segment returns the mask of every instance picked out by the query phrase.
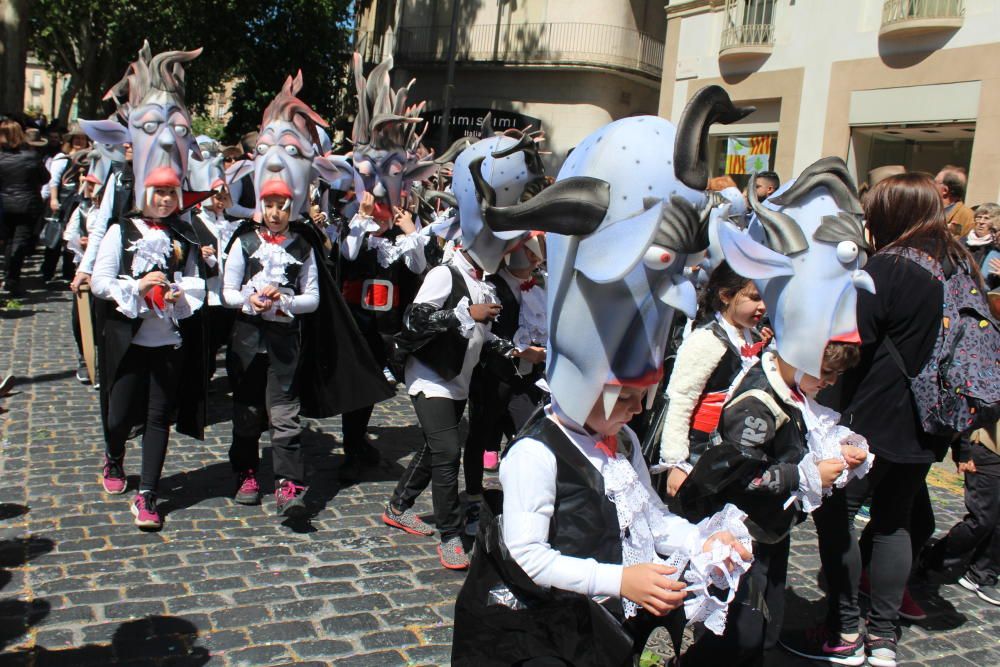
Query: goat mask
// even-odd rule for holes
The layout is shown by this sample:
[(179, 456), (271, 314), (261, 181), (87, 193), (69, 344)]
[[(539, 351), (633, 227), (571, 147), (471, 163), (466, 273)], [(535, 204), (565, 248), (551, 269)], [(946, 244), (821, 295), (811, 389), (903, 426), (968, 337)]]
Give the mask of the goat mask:
[(792, 183), (782, 187), (763, 204), (758, 201), (753, 187), (747, 189), (751, 206), (757, 217), (745, 234), (726, 221), (720, 227), (719, 238), (726, 260), (738, 274), (754, 280), (765, 303), (773, 326), (778, 354), (790, 365), (815, 377), (820, 377), (824, 350), (830, 341), (860, 343), (856, 314), (857, 289), (875, 292), (872, 278), (863, 269), (869, 248), (864, 236), (861, 206), (845, 163), (840, 158), (828, 157), (813, 163)]
[(708, 246), (706, 220), (700, 213), (706, 202), (707, 168), (705, 160), (708, 127), (713, 121), (732, 122), (753, 111), (734, 107), (727, 94), (717, 86), (700, 90), (688, 105), (678, 126), (655, 116), (632, 117), (613, 122), (585, 138), (568, 157), (555, 183), (525, 203), (506, 207), (491, 206), (484, 195), (484, 218), (493, 230), (532, 229), (547, 232), (549, 344), (546, 374), (553, 396), (567, 416), (581, 425), (601, 398), (608, 415), (623, 386), (651, 386), (661, 379), (669, 324), (676, 307), (693, 317), (696, 304), (694, 288), (681, 274), (688, 256), (702, 251)]

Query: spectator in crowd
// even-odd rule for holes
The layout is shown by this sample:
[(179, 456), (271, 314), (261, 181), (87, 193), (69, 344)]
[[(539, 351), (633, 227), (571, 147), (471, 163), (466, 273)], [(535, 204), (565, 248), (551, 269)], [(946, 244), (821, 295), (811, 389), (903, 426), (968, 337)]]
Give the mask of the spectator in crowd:
[(988, 287), (994, 289), (1000, 287), (1000, 257), (992, 251), (1000, 252), (1000, 204), (990, 202), (982, 204), (975, 209), (974, 222), (973, 228), (965, 238), (965, 245), (979, 266)]
[(773, 171), (765, 171), (757, 174), (754, 181), (754, 185), (758, 201), (763, 201), (772, 195), (780, 187), (780, 179), (777, 173)]
[(32, 247), (36, 223), (43, 210), (41, 189), (48, 179), (41, 157), (27, 142), (22, 126), (11, 118), (0, 122), (0, 208), (3, 212), (2, 224), (0, 224), (0, 239), (5, 240), (6, 250), (5, 290), (13, 296), (22, 295), (21, 272), (24, 262)]
[(945, 206), (945, 212), (949, 231), (957, 237), (961, 238), (967, 236), (973, 225), (973, 211), (964, 204), (967, 182), (967, 171), (963, 168), (951, 165), (947, 165), (938, 172), (935, 178), (935, 182)]

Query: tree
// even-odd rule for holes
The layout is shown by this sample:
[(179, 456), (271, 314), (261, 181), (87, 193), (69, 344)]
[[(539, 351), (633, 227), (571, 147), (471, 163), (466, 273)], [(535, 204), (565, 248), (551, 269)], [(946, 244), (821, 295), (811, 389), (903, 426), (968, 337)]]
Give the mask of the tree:
[(28, 46), (28, 13), (32, 4), (31, 0), (0, 0), (0, 111), (16, 112), (21, 110), (24, 100), (24, 76)]
[(257, 126), (264, 107), (293, 68), (302, 68), (307, 82), (305, 96), (321, 114), (338, 112), (334, 90), (343, 76), (350, 36), (348, 0), (172, 0), (36, 0), (31, 19), (33, 49), (51, 69), (70, 75), (68, 89), (61, 102), (57, 118), (65, 123), (76, 97), (81, 118), (97, 118), (113, 112), (113, 105), (100, 102), (105, 92), (122, 77), (145, 39), (149, 39), (154, 53), (164, 50), (204, 47), (203, 54), (186, 68), (186, 95), (189, 106), (196, 111), (203, 108), (211, 93), (226, 81), (241, 80), (231, 105), (235, 116), (228, 133), (231, 138)]

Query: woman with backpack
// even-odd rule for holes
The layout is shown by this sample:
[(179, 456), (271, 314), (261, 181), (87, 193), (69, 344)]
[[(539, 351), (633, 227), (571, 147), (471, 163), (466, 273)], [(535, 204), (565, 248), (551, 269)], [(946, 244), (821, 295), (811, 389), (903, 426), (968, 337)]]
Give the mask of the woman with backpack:
[[(891, 177), (873, 186), (864, 203), (868, 229), (876, 252), (864, 267), (874, 280), (876, 294), (858, 293), (858, 319), (862, 359), (857, 368), (843, 376), (843, 423), (867, 438), (876, 461), (870, 474), (835, 493), (813, 514), (817, 527), (822, 564), (828, 580), (826, 628), (831, 638), (824, 647), (838, 645), (838, 636), (855, 636), (859, 631), (858, 589), (863, 566), (869, 572), (871, 602), (864, 630), (869, 664), (878, 667), (895, 667), (899, 609), (914, 557), (933, 531), (933, 515), (926, 494), (925, 478), (933, 462), (942, 460), (954, 437), (929, 435), (923, 422), (918, 396), (911, 391), (911, 382), (935, 353), (944, 318), (946, 284), (924, 267), (939, 266), (946, 280), (961, 272), (981, 280), (968, 252), (948, 231), (945, 213), (933, 181), (924, 174), (910, 173)], [(871, 521), (860, 546), (853, 533), (854, 518), (863, 500), (871, 493)], [(814, 658), (847, 665), (833, 650), (821, 650)]]

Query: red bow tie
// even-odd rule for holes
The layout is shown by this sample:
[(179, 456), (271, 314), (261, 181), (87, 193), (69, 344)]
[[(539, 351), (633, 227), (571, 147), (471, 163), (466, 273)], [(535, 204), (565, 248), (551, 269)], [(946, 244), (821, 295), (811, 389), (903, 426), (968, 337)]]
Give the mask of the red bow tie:
[(484, 274), (483, 270), (476, 267), (472, 267), (470, 276), (471, 275), (478, 281), (482, 281)]
[(614, 459), (617, 453), (618, 439), (616, 435), (611, 435), (603, 438), (603, 439), (596, 443), (596, 448), (606, 454), (610, 459)]
[(280, 244), (284, 242), (288, 237), (286, 235), (279, 233), (272, 233), (268, 231), (261, 231), (261, 237), (265, 242), (273, 244)]
[(537, 281), (535, 277), (529, 279), (521, 282), (519, 286), (521, 291), (524, 292), (530, 291), (533, 287), (537, 285)]
[(167, 230), (167, 225), (157, 222), (150, 221), (145, 219), (144, 221), (148, 228), (152, 230), (163, 231)]
[(753, 344), (746, 344), (741, 347), (741, 356), (748, 357), (757, 356), (765, 346), (764, 340)]

